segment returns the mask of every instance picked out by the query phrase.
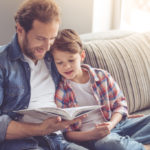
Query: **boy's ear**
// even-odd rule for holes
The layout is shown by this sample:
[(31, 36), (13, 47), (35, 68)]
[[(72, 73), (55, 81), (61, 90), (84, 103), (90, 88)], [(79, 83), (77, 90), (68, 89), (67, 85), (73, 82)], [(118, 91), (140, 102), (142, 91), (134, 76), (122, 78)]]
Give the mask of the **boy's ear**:
[(85, 58), (86, 54), (85, 55), (85, 50), (82, 50), (81, 55), (81, 62), (83, 62)]

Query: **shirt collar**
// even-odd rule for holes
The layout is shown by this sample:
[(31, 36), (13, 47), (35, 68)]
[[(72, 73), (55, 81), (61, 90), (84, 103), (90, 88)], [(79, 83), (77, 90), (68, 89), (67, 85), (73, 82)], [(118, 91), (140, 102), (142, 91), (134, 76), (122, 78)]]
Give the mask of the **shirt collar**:
[(19, 45), (18, 40), (17, 34), (15, 34), (11, 43), (11, 48), (9, 50), (9, 56), (11, 60), (16, 60), (22, 58), (23, 58), (23, 56)]
[(95, 71), (95, 68), (94, 68), (87, 64), (83, 64), (80, 66), (84, 69), (88, 70), (90, 76), (91, 82), (99, 81), (99, 79)]

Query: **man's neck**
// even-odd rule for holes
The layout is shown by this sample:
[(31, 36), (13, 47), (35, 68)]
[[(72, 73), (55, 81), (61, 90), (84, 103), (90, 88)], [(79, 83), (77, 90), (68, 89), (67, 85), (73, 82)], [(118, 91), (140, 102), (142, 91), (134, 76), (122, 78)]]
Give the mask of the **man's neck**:
[(38, 62), (38, 60), (33, 59), (28, 56), (24, 53), (23, 54), (25, 58), (30, 60), (33, 61), (33, 62), (36, 66)]

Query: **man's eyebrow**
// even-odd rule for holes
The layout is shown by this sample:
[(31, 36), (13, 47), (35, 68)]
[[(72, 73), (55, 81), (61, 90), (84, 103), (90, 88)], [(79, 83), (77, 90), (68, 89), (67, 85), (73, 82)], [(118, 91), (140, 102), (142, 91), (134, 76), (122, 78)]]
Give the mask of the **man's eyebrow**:
[(54, 39), (58, 36), (57, 35), (50, 38), (45, 37), (40, 35), (36, 35), (36, 37), (44, 39)]

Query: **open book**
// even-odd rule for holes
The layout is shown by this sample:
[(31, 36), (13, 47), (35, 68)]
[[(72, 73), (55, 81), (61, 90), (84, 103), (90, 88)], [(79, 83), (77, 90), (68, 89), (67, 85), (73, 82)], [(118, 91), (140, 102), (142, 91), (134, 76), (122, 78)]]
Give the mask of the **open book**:
[(20, 120), (24, 122), (39, 123), (48, 118), (56, 116), (60, 116), (62, 119), (67, 120), (71, 120), (82, 115), (98, 109), (100, 109), (101, 106), (97, 105), (93, 105), (93, 106), (74, 107), (70, 108), (64, 108), (64, 109), (52, 107), (47, 107), (32, 109), (25, 109), (17, 111), (15, 111), (16, 113), (23, 114), (24, 116), (22, 120)]

